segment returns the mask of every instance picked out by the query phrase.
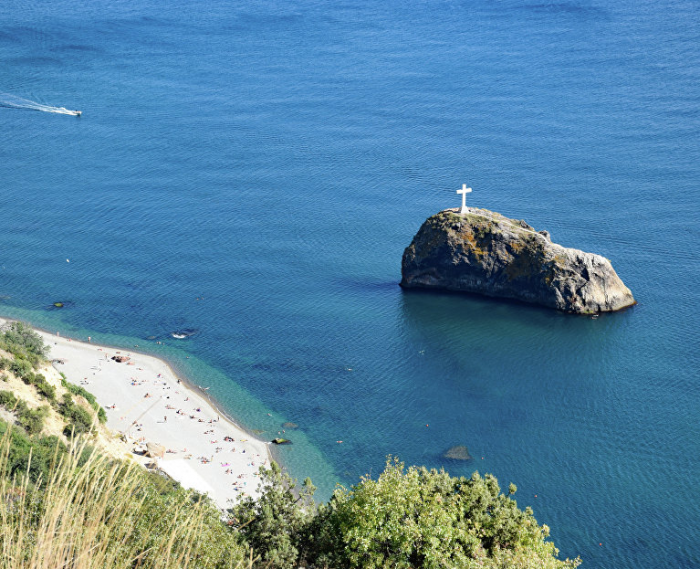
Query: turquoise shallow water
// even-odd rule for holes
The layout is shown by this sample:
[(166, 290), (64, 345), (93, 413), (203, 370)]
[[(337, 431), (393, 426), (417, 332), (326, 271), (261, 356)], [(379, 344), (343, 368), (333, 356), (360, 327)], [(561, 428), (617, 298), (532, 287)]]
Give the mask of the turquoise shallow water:
[[(565, 556), (581, 554), (587, 567), (699, 567), (700, 509), (692, 491), (699, 471), (698, 314), (699, 50), (698, 4), (690, 1), (434, 2), (168, 2), (54, 2), (48, 5), (22, 0), (0, 8), (0, 92), (84, 112), (82, 118), (0, 107), (2, 206), (0, 238), (0, 313), (79, 337), (140, 348), (167, 358), (248, 427), (275, 433), (286, 420), (301, 426), (280, 456), (296, 477), (311, 476), (326, 498), (336, 482), (353, 483), (361, 473), (381, 471), (386, 454), (467, 476), (476, 468), (517, 484), (519, 505), (531, 505)], [(460, 202), (455, 192), (464, 181), (475, 189), (468, 201), (549, 230), (556, 242), (606, 255), (640, 302), (634, 309), (593, 320), (479, 298), (403, 292), (398, 286), (401, 254), (426, 216)], [(466, 444), (476, 459), (466, 464), (446, 462), (440, 454), (454, 444)], [(168, 333), (184, 327), (199, 331), (187, 340), (174, 340)], [(62, 311), (46, 309), (57, 299), (68, 303)]]

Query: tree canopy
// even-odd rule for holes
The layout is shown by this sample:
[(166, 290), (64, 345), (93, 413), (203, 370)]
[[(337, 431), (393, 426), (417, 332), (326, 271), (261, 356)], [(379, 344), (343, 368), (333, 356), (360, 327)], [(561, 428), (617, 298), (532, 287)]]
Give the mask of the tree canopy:
[(273, 567), (291, 568), (301, 566), (376, 569), (385, 568), (404, 569), (473, 568), (503, 568), (510, 567), (555, 569), (578, 566), (580, 560), (560, 561), (553, 543), (547, 541), (549, 529), (538, 524), (530, 508), (521, 511), (512, 497), (517, 488), (511, 484), (507, 495), (502, 494), (496, 479), (492, 475), (455, 478), (443, 470), (429, 470), (423, 467), (407, 467), (396, 459), (390, 458), (378, 479), (363, 477), (358, 484), (350, 488), (338, 487), (328, 504), (315, 508), (309, 502), (308, 482), (297, 498), (288, 478), (275, 464), (270, 470), (261, 469), (264, 493), (258, 503), (248, 499), (232, 510), (235, 522), (244, 539)]

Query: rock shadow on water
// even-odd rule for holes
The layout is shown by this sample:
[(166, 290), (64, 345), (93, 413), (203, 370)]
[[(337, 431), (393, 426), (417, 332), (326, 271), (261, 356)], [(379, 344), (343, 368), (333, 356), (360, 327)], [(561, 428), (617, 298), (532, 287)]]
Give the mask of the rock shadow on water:
[(366, 280), (354, 278), (337, 278), (334, 282), (340, 290), (357, 292), (361, 294), (379, 294), (383, 296), (392, 296), (396, 294), (396, 282), (393, 280)]
[[(401, 287), (400, 292), (404, 301), (422, 297), (437, 299), (450, 299), (462, 302), (466, 309), (470, 308), (474, 310), (495, 309), (502, 307), (504, 312), (509, 310), (513, 312), (522, 311), (526, 314), (536, 315), (541, 314), (547, 316), (552, 315), (556, 317), (565, 318), (570, 316), (563, 312), (553, 311), (549, 308), (540, 306), (518, 299), (489, 296), (473, 292), (442, 289), (418, 288), (407, 288)], [(468, 306), (465, 300), (470, 302), (472, 306)]]

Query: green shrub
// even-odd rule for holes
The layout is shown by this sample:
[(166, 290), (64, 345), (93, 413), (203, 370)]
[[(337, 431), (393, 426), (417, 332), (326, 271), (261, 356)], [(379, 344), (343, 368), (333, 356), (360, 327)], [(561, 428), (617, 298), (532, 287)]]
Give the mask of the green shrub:
[(80, 433), (89, 431), (92, 427), (93, 421), (93, 417), (89, 411), (80, 406), (76, 406), (72, 414), (72, 418), (74, 423), (76, 427), (76, 432), (80, 432)]
[(49, 383), (45, 381), (37, 385), (37, 389), (39, 393), (51, 402), (54, 402), (56, 398), (56, 391), (55, 387), (49, 384)]
[(74, 384), (67, 381), (65, 375), (61, 373), (62, 378), (61, 383), (71, 394), (81, 396), (86, 399), (93, 409), (97, 412), (99, 421), (103, 424), (107, 422), (107, 417), (106, 413), (96, 400), (95, 396), (80, 386)]
[(50, 408), (45, 405), (35, 409), (25, 409), (18, 413), (18, 419), (21, 426), (31, 435), (40, 433), (43, 428), (44, 422), (49, 413)]
[(42, 437), (31, 437), (24, 433), (21, 429), (11, 428), (11, 433), (6, 433), (9, 427), (7, 423), (0, 421), (0, 435), (5, 437), (10, 436), (7, 460), (4, 461), (4, 468), (0, 468), (0, 476), (10, 477), (23, 475), (27, 472), (32, 483), (36, 483), (40, 480), (46, 481), (50, 466), (56, 457), (66, 453), (67, 449), (56, 436)]
[(81, 396), (84, 398), (93, 406), (97, 403), (94, 395), (86, 390), (82, 387), (69, 382), (64, 378), (61, 383), (72, 394)]
[(36, 374), (30, 371), (22, 377), (23, 383), (30, 385), (34, 385), (37, 389), (37, 391), (52, 403), (55, 401), (56, 395), (55, 387), (48, 383), (44, 376), (41, 374)]
[[(31, 411), (25, 401), (18, 397), (12, 391), (0, 391), (0, 404), (8, 410), (16, 414), (18, 420), (22, 425), (24, 417), (24, 422), (28, 423), (37, 422), (30, 413)], [(43, 426), (43, 419), (40, 420)], [(35, 428), (37, 425), (33, 425)]]
[(13, 410), (17, 402), (17, 398), (13, 392), (9, 391), (0, 391), (0, 405), (4, 407), (9, 410)]
[(58, 407), (58, 412), (64, 416), (69, 415), (70, 411), (75, 404), (74, 403), (72, 397), (69, 393), (63, 393), (62, 400)]
[(63, 400), (58, 409), (68, 423), (63, 432), (67, 436), (74, 434), (81, 434), (91, 431), (93, 423), (93, 418), (90, 412), (75, 403), (69, 393), (63, 394)]
[(11, 362), (9, 366), (9, 369), (15, 376), (23, 379), (32, 373), (33, 368), (32, 364), (28, 360), (17, 358)]
[(300, 492), (295, 492), (295, 482), (273, 461), (270, 469), (261, 468), (261, 484), (264, 490), (259, 499), (255, 500), (248, 496), (239, 501), (229, 512), (231, 522), (265, 563), (280, 569), (295, 569), (305, 557), (304, 552), (306, 545), (304, 538), (305, 530), (313, 516), (314, 512), (312, 497), (315, 489), (308, 478), (304, 481)]
[(26, 412), (29, 409), (26, 402), (20, 398), (17, 398), (17, 401), (14, 408), (14, 411), (19, 415)]
[(38, 363), (46, 358), (49, 348), (45, 345), (41, 336), (27, 325), (21, 322), (13, 322), (9, 326), (0, 336), (0, 345), (15, 356), (20, 356), (34, 364)]

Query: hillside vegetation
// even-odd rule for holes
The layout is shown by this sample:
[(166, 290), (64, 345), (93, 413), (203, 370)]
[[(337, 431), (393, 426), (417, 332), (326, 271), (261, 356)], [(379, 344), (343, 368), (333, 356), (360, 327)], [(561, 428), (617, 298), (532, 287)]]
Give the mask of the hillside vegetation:
[(279, 568), (421, 568), (554, 569), (577, 566), (580, 560), (558, 560), (556, 547), (548, 540), (548, 527), (538, 525), (530, 509), (520, 510), (513, 498), (514, 484), (504, 496), (492, 475), (452, 478), (446, 472), (402, 465), (397, 459), (388, 459), (384, 472), (376, 480), (366, 477), (350, 488), (339, 487), (328, 503), (317, 505), (313, 502), (314, 487), (308, 478), (300, 488), (275, 463), (260, 472), (264, 490), (257, 502), (246, 496), (223, 514), (206, 497), (182, 489), (172, 480), (114, 456), (103, 443), (110, 436), (99, 423), (103, 413), (89, 393), (61, 378), (48, 379), (40, 370), (45, 363), (46, 350), (38, 334), (16, 322), (0, 334), (2, 377), (0, 397), (4, 421), (0, 421), (0, 569), (84, 569), (272, 567)]

